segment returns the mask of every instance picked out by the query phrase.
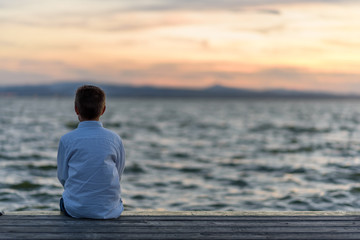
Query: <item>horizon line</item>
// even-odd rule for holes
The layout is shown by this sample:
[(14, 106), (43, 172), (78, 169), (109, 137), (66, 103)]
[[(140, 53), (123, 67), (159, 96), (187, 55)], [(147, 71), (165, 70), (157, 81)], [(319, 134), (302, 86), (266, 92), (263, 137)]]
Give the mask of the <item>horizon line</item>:
[(83, 80), (75, 81), (64, 81), (58, 80), (60, 81), (55, 81), (48, 83), (26, 83), (12, 84), (0, 85), (0, 88), (32, 87), (41, 86), (48, 86), (61, 84), (84, 85), (89, 84), (101, 86), (102, 85), (124, 87), (141, 88), (146, 87), (160, 89), (188, 90), (204, 90), (216, 87), (219, 87), (227, 89), (242, 90), (257, 92), (278, 91), (283, 91), (303, 93), (312, 93), (325, 94), (340, 95), (338, 96), (345, 95), (360, 95), (360, 94), (352, 92), (342, 93), (330, 91), (326, 91), (313, 89), (310, 90), (306, 89), (299, 90), (299, 89), (279, 87), (273, 88), (262, 88), (262, 89), (230, 86), (225, 85), (217, 83), (210, 85), (199, 87), (176, 86), (158, 85), (144, 84), (140, 85), (127, 83), (121, 83), (105, 82), (101, 83), (93, 80), (91, 81), (86, 80), (82, 81)]

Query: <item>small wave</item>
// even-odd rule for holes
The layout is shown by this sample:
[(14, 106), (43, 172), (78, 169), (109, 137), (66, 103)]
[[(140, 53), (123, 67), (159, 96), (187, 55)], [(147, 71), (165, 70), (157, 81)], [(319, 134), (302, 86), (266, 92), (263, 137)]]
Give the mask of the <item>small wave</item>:
[(288, 194), (279, 198), (278, 199), (278, 200), (283, 201), (291, 200), (293, 197), (291, 194)]
[(350, 189), (350, 193), (356, 195), (360, 195), (360, 187), (353, 187)]
[(31, 169), (35, 169), (45, 171), (49, 171), (56, 170), (57, 168), (57, 166), (55, 165), (38, 165), (40, 166), (32, 165), (28, 165), (28, 168)]
[(168, 185), (166, 183), (160, 182), (155, 182), (153, 185), (157, 187), (167, 187)]
[(157, 164), (148, 164), (148, 166), (154, 169), (159, 170), (166, 170), (164, 171), (169, 170), (174, 170), (174, 169), (173, 167)]
[(17, 211), (23, 211), (38, 210), (43, 210), (41, 211), (47, 210), (51, 211), (58, 210), (57, 208), (55, 209), (47, 205), (34, 205), (36, 206), (26, 207), (21, 207), (14, 210)]
[(131, 199), (138, 200), (143, 200), (147, 199), (147, 196), (140, 194), (136, 194), (138, 195), (131, 196)]
[(230, 160), (224, 160), (219, 163), (220, 166), (229, 167), (237, 167), (242, 166), (242, 162), (244, 162), (239, 159), (232, 159)]
[(353, 127), (347, 126), (341, 126), (340, 125), (339, 130), (348, 131), (346, 132), (351, 132), (355, 131), (355, 127), (351, 126)]
[(308, 146), (303, 146), (293, 147), (275, 148), (265, 148), (261, 150), (266, 153), (277, 154), (296, 153), (300, 153), (305, 152), (310, 153), (321, 149), (323, 147), (319, 146), (315, 146), (312, 145)]
[(211, 211), (213, 210), (211, 206), (207, 206), (202, 204), (196, 205), (192, 205), (188, 204), (188, 205), (181, 208), (181, 211)]
[(145, 173), (146, 172), (139, 164), (135, 163), (131, 164), (133, 165), (127, 166), (126, 165), (125, 171), (124, 169), (125, 174), (130, 173), (137, 174), (141, 173)]
[(229, 207), (229, 206), (228, 204), (219, 202), (220, 203), (215, 203), (210, 205), (212, 209), (216, 211), (217, 209), (217, 211), (222, 210), (225, 208)]
[(143, 127), (150, 132), (157, 133), (161, 133), (161, 129), (159, 127), (152, 125), (148, 126)]
[(321, 204), (320, 205), (332, 203), (333, 201), (327, 196), (329, 195), (323, 195), (325, 196), (317, 194), (312, 196), (311, 195), (308, 199), (312, 201), (310, 202), (317, 204), (317, 205)]
[(121, 132), (119, 135), (122, 139), (127, 140), (134, 138), (133, 137), (133, 135), (131, 133), (127, 132)]
[(235, 186), (243, 188), (249, 186), (249, 183), (246, 181), (242, 179), (228, 179), (224, 178), (222, 179), (217, 179), (220, 181), (226, 183), (224, 184), (229, 184)]
[(268, 173), (273, 172), (284, 172), (284, 167), (274, 167), (266, 165), (258, 165), (254, 166), (251, 170), (252, 170), (256, 172), (264, 172)]
[(241, 164), (240, 163), (232, 161), (228, 161), (230, 162), (224, 162), (219, 164), (220, 166), (229, 167), (237, 167)]
[[(291, 198), (285, 200), (286, 204), (291, 210), (298, 211), (320, 211), (328, 209), (328, 210), (331, 209), (331, 206), (334, 206), (334, 202), (331, 197), (330, 198), (328, 194), (323, 195), (317, 194), (313, 195), (312, 195), (304, 197), (299, 197), (291, 196)], [(278, 199), (280, 200), (284, 202), (284, 199)]]
[(35, 153), (31, 154), (10, 154), (2, 153), (4, 154), (0, 154), (0, 161), (1, 159), (6, 160), (36, 160), (45, 159), (48, 157), (43, 155)]
[(288, 165), (290, 166), (278, 166), (280, 167), (265, 165), (254, 165), (256, 166), (252, 166), (249, 170), (256, 172), (274, 173), (283, 174), (295, 174), (306, 175), (308, 174), (315, 175), (313, 174), (318, 175), (317, 171), (313, 169), (309, 169), (304, 167), (295, 167)]
[[(44, 192), (40, 192), (42, 193), (36, 193), (31, 195), (31, 197), (35, 198), (36, 199), (38, 200), (36, 201), (42, 202), (53, 201), (51, 200), (55, 197), (53, 196), (55, 195)], [(58, 199), (60, 199), (60, 196), (58, 196)]]
[(245, 187), (249, 185), (247, 181), (239, 179), (237, 180), (233, 180), (229, 181), (230, 184), (236, 186), (241, 187)]
[(129, 121), (122, 124), (121, 123), (121, 127), (123, 125), (129, 128), (134, 128), (138, 130), (140, 129), (144, 129), (150, 132), (155, 133), (161, 133), (161, 129), (158, 126), (150, 124), (146, 122), (139, 122)]
[(190, 167), (182, 167), (184, 168), (180, 168), (179, 171), (186, 173), (199, 173), (203, 171), (203, 170), (202, 168)]
[(52, 171), (57, 169), (57, 166), (55, 165), (43, 165), (25, 164), (11, 164), (6, 166), (8, 167), (6, 168), (17, 170), (33, 170), (48, 171)]
[(353, 181), (358, 182), (360, 181), (360, 173), (356, 172), (352, 172), (354, 173), (346, 174), (347, 175), (343, 176), (345, 180), (346, 179)]
[(330, 128), (319, 128), (311, 126), (303, 126), (291, 125), (277, 126), (273, 124), (269, 123), (264, 123), (266, 124), (261, 124), (250, 129), (251, 132), (263, 132), (273, 130), (283, 130), (296, 134), (306, 133), (307, 134), (326, 133), (332, 132)]
[(123, 124), (120, 122), (105, 122), (103, 123), (105, 128), (118, 128), (122, 127)]
[(206, 169), (205, 169), (201, 167), (184, 165), (182, 164), (175, 163), (171, 164), (155, 164), (147, 165), (154, 169), (167, 171), (178, 171), (184, 173), (200, 173), (204, 172), (205, 173), (207, 172)]
[(294, 199), (290, 201), (287, 203), (294, 206), (303, 207), (305, 209), (310, 209), (308, 208), (310, 204), (307, 201), (299, 199)]
[(203, 122), (198, 122), (186, 120), (185, 121), (179, 122), (179, 127), (182, 128), (188, 128), (190, 127), (196, 129), (202, 130), (211, 129), (215, 129), (224, 130), (229, 128), (230, 127), (228, 123), (223, 122), (219, 123)]
[(261, 124), (250, 129), (250, 132), (262, 132), (271, 130), (276, 129), (278, 128), (274, 125), (269, 123), (264, 123), (266, 124)]
[(124, 203), (124, 210), (126, 211), (130, 211), (138, 209), (133, 205), (129, 204), (125, 202)]
[[(334, 191), (336, 192), (332, 192), (329, 194), (332, 198), (337, 199), (349, 199), (349, 195), (348, 192), (338, 191)], [(357, 190), (355, 190), (355, 194), (357, 194)], [(351, 190), (350, 191), (351, 193)]]
[(329, 167), (333, 167), (337, 169), (351, 169), (355, 166), (340, 164), (342, 163), (328, 163), (327, 166)]
[(176, 186), (177, 189), (182, 189), (186, 190), (195, 189), (199, 188), (199, 186), (195, 184), (188, 184), (184, 183), (181, 181), (172, 181), (171, 184)]
[(154, 195), (150, 195), (144, 194), (137, 192), (130, 195), (130, 197), (131, 199), (136, 200), (142, 201), (143, 200), (147, 201), (157, 199), (158, 197)]
[(196, 124), (196, 128), (203, 129), (218, 129), (223, 130), (229, 128), (229, 125), (226, 123), (207, 123), (201, 122)]
[(307, 127), (308, 126), (300, 126), (286, 125), (281, 128), (283, 129), (296, 134), (303, 133), (311, 134), (314, 133), (326, 133), (331, 132), (331, 129), (329, 128), (319, 128), (311, 126)]
[(28, 181), (23, 181), (23, 182), (16, 184), (10, 184), (8, 187), (12, 189), (27, 191), (29, 191), (41, 188), (43, 186), (41, 185), (32, 183)]
[(231, 157), (233, 159), (244, 159), (248, 156), (241, 154), (236, 154)]
[(169, 204), (169, 206), (174, 207), (179, 207), (184, 205), (184, 203), (182, 202), (177, 202)]
[(67, 128), (72, 130), (77, 128), (77, 127), (79, 123), (80, 122), (70, 121), (65, 123), (65, 127), (67, 127)]
[(0, 192), (0, 202), (9, 202), (14, 201), (14, 194), (9, 192)]
[(172, 153), (171, 156), (177, 158), (190, 158), (190, 154), (183, 152), (174, 152), (176, 153)]
[(186, 190), (195, 189), (199, 188), (199, 186), (194, 184), (191, 184), (187, 185), (182, 185), (178, 188)]
[(305, 168), (301, 167), (297, 168), (293, 168), (287, 171), (288, 173), (293, 174), (304, 174), (308, 172), (309, 171)]

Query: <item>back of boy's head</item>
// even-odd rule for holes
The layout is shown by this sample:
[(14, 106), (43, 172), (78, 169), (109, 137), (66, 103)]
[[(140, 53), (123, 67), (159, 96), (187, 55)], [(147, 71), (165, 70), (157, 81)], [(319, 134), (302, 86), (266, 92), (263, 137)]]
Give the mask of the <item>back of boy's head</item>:
[(105, 105), (105, 94), (103, 90), (98, 87), (90, 85), (83, 85), (77, 89), (75, 99), (75, 105), (77, 108), (80, 116), (85, 119), (90, 120), (95, 119), (101, 115), (104, 107)]

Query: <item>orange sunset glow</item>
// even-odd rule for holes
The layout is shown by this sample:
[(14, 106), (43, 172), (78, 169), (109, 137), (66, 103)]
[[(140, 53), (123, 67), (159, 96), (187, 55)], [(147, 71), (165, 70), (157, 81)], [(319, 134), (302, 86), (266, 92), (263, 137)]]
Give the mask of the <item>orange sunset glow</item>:
[(54, 1), (16, 0), (10, 1), (0, 0), (0, 85), (30, 84), (88, 80), (107, 83), (199, 88), (217, 84), (234, 87), (258, 89), (278, 88), (349, 93), (360, 93), (360, 2), (343, 0), (323, 1), (290, 0), (226, 1), (199, 0), (191, 1), (159, 0), (139, 1), (116, 1), (74, 0)]

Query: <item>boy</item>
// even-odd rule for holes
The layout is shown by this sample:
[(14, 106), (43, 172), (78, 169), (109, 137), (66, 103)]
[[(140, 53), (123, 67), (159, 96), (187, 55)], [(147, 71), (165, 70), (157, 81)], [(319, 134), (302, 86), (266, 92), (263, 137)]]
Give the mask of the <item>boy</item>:
[(60, 210), (71, 217), (80, 218), (107, 219), (119, 217), (124, 209), (122, 204), (120, 182), (123, 172), (125, 164), (125, 154), (121, 138), (115, 133), (102, 127), (102, 123), (99, 121), (100, 117), (105, 111), (105, 93), (98, 87), (89, 85), (85, 85), (77, 89), (75, 100), (75, 111), (80, 122), (76, 129), (62, 136), (59, 144), (57, 161), (58, 167), (57, 172), (59, 181), (64, 186), (64, 191), (60, 203)]

